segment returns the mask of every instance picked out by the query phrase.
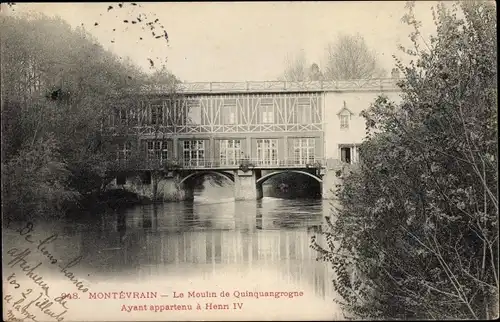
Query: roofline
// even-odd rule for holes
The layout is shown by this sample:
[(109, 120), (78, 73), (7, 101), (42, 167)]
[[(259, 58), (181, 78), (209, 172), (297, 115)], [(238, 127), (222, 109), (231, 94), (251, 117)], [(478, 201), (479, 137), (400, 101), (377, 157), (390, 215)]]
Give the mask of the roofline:
[(170, 85), (160, 84), (142, 86), (139, 94), (158, 94), (162, 95), (175, 93), (182, 94), (218, 94), (241, 93), (272, 93), (295, 92), (350, 92), (355, 91), (374, 92), (387, 91), (399, 92), (400, 88), (397, 86), (397, 82), (401, 80), (396, 78), (379, 78), (377, 79), (349, 80), (350, 81), (307, 81), (299, 82), (277, 81), (256, 81), (234, 82), (200, 82), (178, 83), (174, 90)]

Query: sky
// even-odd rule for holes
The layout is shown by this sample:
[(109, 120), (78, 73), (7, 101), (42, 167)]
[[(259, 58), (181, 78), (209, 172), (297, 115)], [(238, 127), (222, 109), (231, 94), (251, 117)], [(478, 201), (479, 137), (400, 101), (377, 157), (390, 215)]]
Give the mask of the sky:
[[(369, 47), (376, 52), (382, 67), (389, 72), (394, 66), (393, 54), (406, 61), (404, 54), (397, 48), (398, 44), (409, 45), (408, 35), (411, 29), (400, 21), (405, 11), (405, 1), (352, 1), (338, 2), (294, 1), (290, 2), (190, 2), (138, 3), (137, 7), (125, 2), (121, 9), (117, 3), (19, 3), (7, 10), (7, 14), (40, 12), (50, 16), (59, 16), (74, 27), (83, 25), (103, 46), (123, 58), (127, 57), (146, 71), (150, 71), (149, 56), (156, 62), (165, 61), (167, 68), (181, 80), (187, 82), (198, 82), (217, 81), (223, 82), (276, 80), (282, 73), (285, 67), (285, 57), (304, 51), (308, 64), (315, 62), (321, 67), (325, 58), (325, 48), (340, 33), (354, 34), (358, 33), (364, 37)], [(122, 21), (140, 14), (157, 18), (169, 34), (169, 42), (152, 37), (150, 31), (140, 29), (145, 26), (126, 24)], [(431, 8), (437, 2), (417, 1), (415, 8), (416, 17), (423, 22), (423, 34), (425, 38), (435, 30), (431, 17)], [(106, 10), (111, 5), (114, 9)]]

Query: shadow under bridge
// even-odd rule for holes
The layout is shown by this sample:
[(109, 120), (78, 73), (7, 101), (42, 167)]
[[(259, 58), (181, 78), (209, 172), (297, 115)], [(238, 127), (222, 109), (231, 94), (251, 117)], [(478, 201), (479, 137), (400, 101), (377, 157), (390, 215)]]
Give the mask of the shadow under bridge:
[[(265, 196), (290, 199), (301, 198), (321, 198), (322, 194), (322, 188), (323, 182), (322, 178), (317, 171), (297, 170), (279, 170), (264, 174), (263, 176), (256, 181), (257, 189), (262, 191), (262, 195)], [(264, 186), (266, 182), (268, 183)]]
[(208, 170), (203, 170), (199, 171), (192, 171), (182, 172), (178, 175), (180, 180), (177, 183), (178, 188), (188, 192), (188, 195), (194, 196), (195, 193), (213, 199), (233, 197), (234, 184), (235, 180), (235, 174), (228, 171)]

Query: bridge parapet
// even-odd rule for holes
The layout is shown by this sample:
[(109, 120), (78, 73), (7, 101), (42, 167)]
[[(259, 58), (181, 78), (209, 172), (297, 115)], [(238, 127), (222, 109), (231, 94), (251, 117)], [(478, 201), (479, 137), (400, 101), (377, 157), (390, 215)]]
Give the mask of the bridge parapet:
[(169, 94), (174, 92), (178, 93), (189, 94), (217, 93), (221, 94), (228, 93), (242, 93), (297, 92), (309, 92), (364, 91), (395, 91), (399, 89), (397, 84), (400, 79), (396, 78), (382, 78), (378, 79), (370, 79), (339, 81), (304, 81), (300, 82), (280, 81), (257, 81), (235, 82), (200, 82), (180, 83), (174, 88), (170, 85), (161, 84), (147, 85), (142, 87), (141, 94)]

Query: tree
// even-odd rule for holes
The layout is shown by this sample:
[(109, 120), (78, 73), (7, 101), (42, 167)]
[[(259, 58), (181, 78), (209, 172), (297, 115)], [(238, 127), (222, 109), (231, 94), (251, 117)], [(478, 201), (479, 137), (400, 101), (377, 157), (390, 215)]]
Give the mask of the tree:
[(279, 78), (279, 80), (284, 81), (295, 81), (299, 82), (304, 81), (318, 81), (324, 78), (322, 73), (319, 68), (318, 64), (314, 63), (313, 62), (309, 68), (306, 67), (305, 59), (299, 57), (293, 62), (289, 59), (286, 60), (286, 69), (284, 75)]
[(306, 80), (307, 72), (305, 52), (302, 49), (298, 54), (294, 55), (290, 54), (286, 56), (285, 61), (285, 69), (284, 74), (280, 78), (280, 80), (285, 81), (302, 81)]
[(169, 91), (171, 91), (173, 95), (174, 94), (175, 88), (175, 86), (181, 82), (176, 76), (169, 71), (165, 64), (163, 64), (160, 68), (154, 71), (147, 79), (147, 83), (154, 84), (159, 84), (166, 85), (170, 87)]
[(375, 53), (370, 50), (366, 43), (365, 39), (359, 34), (353, 35), (339, 34), (335, 42), (328, 44), (327, 51), (327, 58), (325, 70), (325, 78), (332, 80), (347, 80), (358, 79), (379, 78), (384, 76), (384, 72), (380, 67)]
[[(77, 200), (99, 192), (106, 183), (108, 170), (114, 167), (115, 153), (106, 148), (104, 120), (114, 112), (111, 107), (117, 94), (142, 83), (144, 76), (137, 68), (121, 63), (118, 57), (106, 51), (82, 28), (73, 29), (61, 19), (39, 15), (19, 18), (2, 16), (1, 60), (2, 96), (2, 171), (6, 178), (2, 191), (4, 209), (10, 209), (8, 214), (23, 218), (40, 213), (40, 207), (47, 213), (64, 211), (64, 203)], [(27, 193), (36, 189), (36, 193)]]
[(367, 122), (367, 135), (360, 152), (363, 161), (359, 169), (344, 175), (344, 185), (338, 193), (340, 204), (327, 221), (329, 227), (320, 237), (325, 240), (313, 239), (313, 247), (319, 251), (320, 258), (331, 263), (336, 274), (332, 283), (341, 297), (339, 301), (348, 314), (356, 317), (382, 319), (493, 319), (498, 316), (498, 193), (496, 9), (491, 2), (462, 2), (451, 5), (440, 3), (433, 12), (438, 34), (426, 42), (420, 35), (420, 24), (413, 15), (413, 4), (409, 2), (404, 21), (415, 28), (410, 37), (414, 47), (403, 50), (414, 59), (407, 67), (397, 60), (397, 65), (405, 77), (399, 83), (403, 100), (397, 105), (381, 95), (364, 114)]
[(324, 70), (322, 73), (317, 63), (312, 63), (308, 68), (304, 50), (295, 55), (287, 55), (285, 62), (285, 70), (283, 75), (279, 78), (280, 80), (295, 81), (339, 80), (346, 80), (376, 78), (380, 78), (385, 76), (385, 72), (380, 66), (376, 54), (369, 49), (364, 38), (358, 34), (354, 35), (340, 34), (337, 38), (335, 42), (328, 44), (326, 51), (326, 61)]

